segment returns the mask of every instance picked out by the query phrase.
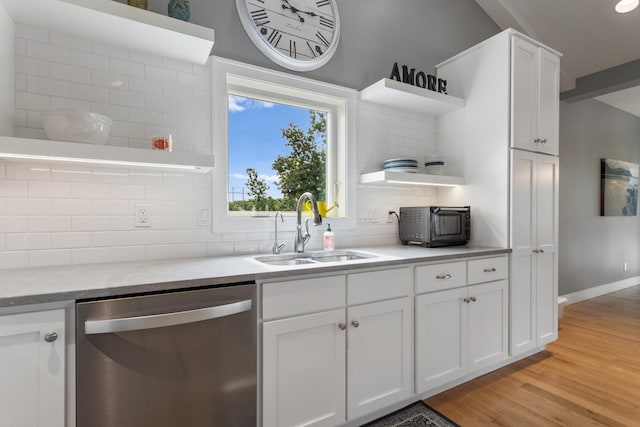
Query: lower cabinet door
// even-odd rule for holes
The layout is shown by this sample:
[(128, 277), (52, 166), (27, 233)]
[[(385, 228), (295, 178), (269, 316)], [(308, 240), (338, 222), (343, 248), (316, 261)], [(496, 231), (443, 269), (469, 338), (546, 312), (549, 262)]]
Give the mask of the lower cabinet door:
[(65, 309), (7, 315), (0, 316), (0, 426), (61, 427), (65, 424)]
[(464, 300), (467, 295), (467, 287), (416, 296), (415, 300), (416, 356), (416, 369), (415, 380), (417, 393), (421, 393), (465, 375), (467, 371), (467, 305)]
[(412, 394), (412, 373), (413, 369), (412, 344), (411, 305), (409, 297), (348, 307), (347, 326), (348, 332), (347, 371), (348, 375), (347, 388), (347, 418), (352, 420), (407, 398)]
[(345, 422), (346, 342), (345, 310), (339, 309), (315, 314), (266, 322), (263, 325), (263, 427), (316, 426), (334, 426)]
[(508, 357), (508, 283), (506, 279), (481, 285), (469, 286), (468, 291), (468, 337), (468, 368), (470, 372), (481, 369), (504, 360)]

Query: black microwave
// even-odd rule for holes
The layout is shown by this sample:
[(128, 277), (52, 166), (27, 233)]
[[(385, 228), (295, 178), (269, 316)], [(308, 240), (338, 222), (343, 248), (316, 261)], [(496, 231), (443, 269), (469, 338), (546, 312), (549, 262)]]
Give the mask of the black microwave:
[(399, 218), (399, 235), (402, 245), (417, 244), (428, 247), (436, 247), (466, 245), (470, 239), (470, 207), (449, 207), (426, 206), (422, 207), (401, 207)]

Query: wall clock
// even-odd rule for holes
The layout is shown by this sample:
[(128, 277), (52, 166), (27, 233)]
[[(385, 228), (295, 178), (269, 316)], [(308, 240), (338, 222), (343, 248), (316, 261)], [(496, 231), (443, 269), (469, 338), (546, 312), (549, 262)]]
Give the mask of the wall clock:
[(335, 0), (236, 0), (236, 7), (243, 26), (252, 41), (261, 52), (274, 62), (286, 68), (297, 71), (308, 71), (316, 69), (327, 63), (335, 52), (339, 41), (340, 25), (338, 11)]

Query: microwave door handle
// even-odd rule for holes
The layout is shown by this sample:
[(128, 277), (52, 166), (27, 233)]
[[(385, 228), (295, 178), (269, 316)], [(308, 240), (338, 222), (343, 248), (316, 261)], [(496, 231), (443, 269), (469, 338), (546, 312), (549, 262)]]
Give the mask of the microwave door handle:
[(252, 300), (244, 300), (228, 304), (185, 311), (158, 314), (143, 316), (136, 316), (124, 318), (97, 320), (89, 320), (85, 321), (85, 334), (88, 335), (143, 330), (185, 324), (229, 316), (252, 310)]

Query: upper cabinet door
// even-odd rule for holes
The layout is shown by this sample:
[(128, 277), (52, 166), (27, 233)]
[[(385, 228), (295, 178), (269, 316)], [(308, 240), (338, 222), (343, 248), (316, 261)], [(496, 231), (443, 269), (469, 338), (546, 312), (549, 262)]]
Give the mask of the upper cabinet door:
[(557, 155), (558, 151), (559, 77), (559, 60), (558, 56), (546, 49), (537, 46), (515, 36), (512, 43), (511, 125), (511, 147)]
[(538, 136), (540, 140), (538, 151), (555, 155), (559, 155), (559, 76), (560, 60), (558, 56), (543, 48), (539, 48), (538, 73)]

